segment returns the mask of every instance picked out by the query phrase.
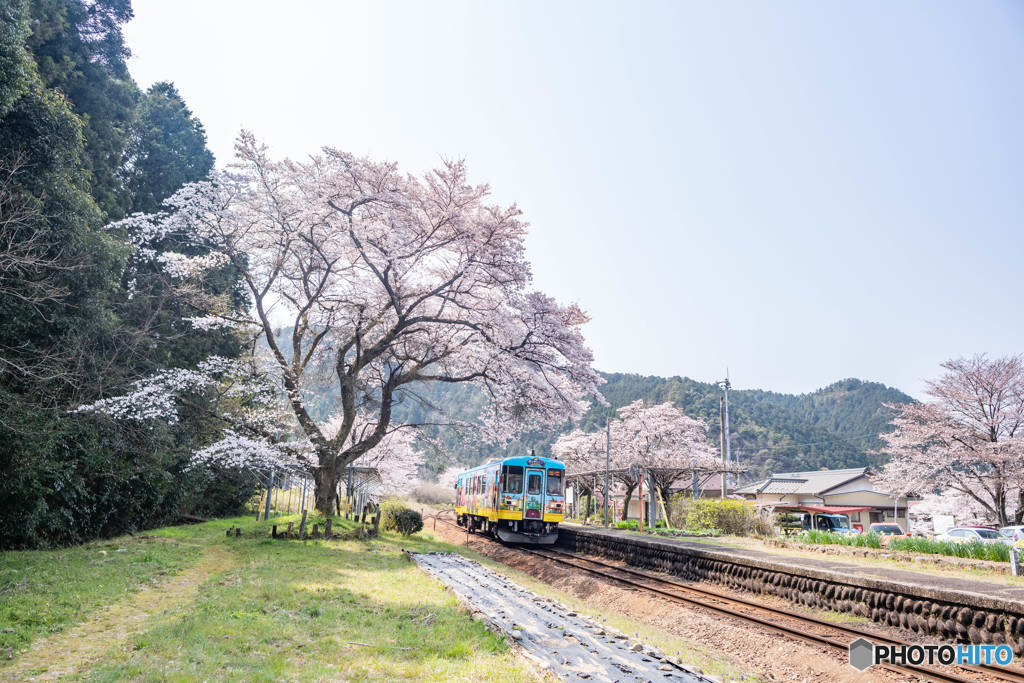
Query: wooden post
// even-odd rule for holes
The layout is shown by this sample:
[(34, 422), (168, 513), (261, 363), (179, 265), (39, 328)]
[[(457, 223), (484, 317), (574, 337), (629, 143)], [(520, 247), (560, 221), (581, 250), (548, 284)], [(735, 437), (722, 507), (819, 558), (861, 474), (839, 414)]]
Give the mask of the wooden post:
[(277, 538), (277, 525), (273, 525), (272, 528), (272, 538)]
[(307, 511), (303, 509), (300, 525), (299, 535), (301, 540), (305, 540), (305, 531), (306, 527)]
[(293, 526), (294, 522), (289, 521), (286, 534), (286, 538), (290, 540), (292, 538)]
[(315, 539), (319, 537), (319, 525), (315, 523), (313, 526), (312, 531), (312, 537)]
[(235, 529), (235, 534), (236, 538), (240, 538), (241, 534), (241, 529), (240, 527)]
[(329, 540), (332, 536), (332, 517), (327, 517), (325, 524), (325, 538)]
[(369, 506), (369, 502), (363, 506), (360, 521), (361, 524), (365, 524), (368, 510)]
[(378, 504), (373, 519), (374, 535), (379, 535), (379, 526), (381, 514), (381, 510)]

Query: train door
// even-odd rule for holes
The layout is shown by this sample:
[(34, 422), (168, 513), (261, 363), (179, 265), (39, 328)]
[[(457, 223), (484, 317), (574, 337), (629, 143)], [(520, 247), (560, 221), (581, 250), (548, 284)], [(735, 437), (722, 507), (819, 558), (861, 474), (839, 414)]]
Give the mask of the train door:
[(524, 519), (542, 519), (544, 506), (544, 473), (543, 464), (537, 469), (528, 466), (526, 471), (525, 504)]

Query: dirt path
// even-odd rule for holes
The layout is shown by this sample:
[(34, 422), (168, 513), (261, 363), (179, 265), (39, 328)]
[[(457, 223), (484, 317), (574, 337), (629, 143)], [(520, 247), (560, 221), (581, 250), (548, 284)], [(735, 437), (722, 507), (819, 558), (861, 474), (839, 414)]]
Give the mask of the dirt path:
[[(121, 645), (133, 635), (147, 630), (169, 611), (187, 604), (193, 600), (200, 586), (213, 576), (230, 568), (234, 562), (234, 555), (222, 547), (214, 545), (207, 548), (195, 564), (161, 585), (144, 589), (126, 600), (107, 607), (88, 620), (65, 632), (57, 633), (36, 641), (29, 650), (17, 657), (10, 666), (0, 667), (0, 677), (9, 680), (50, 680), (87, 671), (96, 666), (110, 649)], [(178, 617), (167, 617), (167, 621)]]

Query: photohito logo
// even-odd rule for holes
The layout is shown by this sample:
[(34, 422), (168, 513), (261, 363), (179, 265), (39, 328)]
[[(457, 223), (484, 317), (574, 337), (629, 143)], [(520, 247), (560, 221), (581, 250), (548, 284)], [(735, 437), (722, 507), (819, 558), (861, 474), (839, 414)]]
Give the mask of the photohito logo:
[(1006, 645), (953, 645), (949, 644), (937, 645), (891, 645), (875, 644), (865, 638), (858, 638), (849, 645), (849, 664), (860, 671), (881, 663), (904, 665), (964, 664), (977, 666), (994, 665), (1006, 666), (1012, 662), (1013, 654), (1011, 648)]

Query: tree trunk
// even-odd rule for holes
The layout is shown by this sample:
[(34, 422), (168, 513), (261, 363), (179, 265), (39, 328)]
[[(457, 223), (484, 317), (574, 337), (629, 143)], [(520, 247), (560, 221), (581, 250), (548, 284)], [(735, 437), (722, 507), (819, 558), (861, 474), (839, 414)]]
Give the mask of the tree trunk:
[(314, 505), (316, 510), (329, 518), (334, 515), (338, 496), (337, 491), (340, 478), (340, 469), (333, 466), (329, 465), (317, 468), (314, 472), (315, 490)]
[(635, 487), (636, 486), (627, 486), (625, 495), (624, 500), (624, 504), (622, 513), (621, 518), (622, 521), (626, 521), (628, 517), (629, 504), (631, 500), (632, 493)]

